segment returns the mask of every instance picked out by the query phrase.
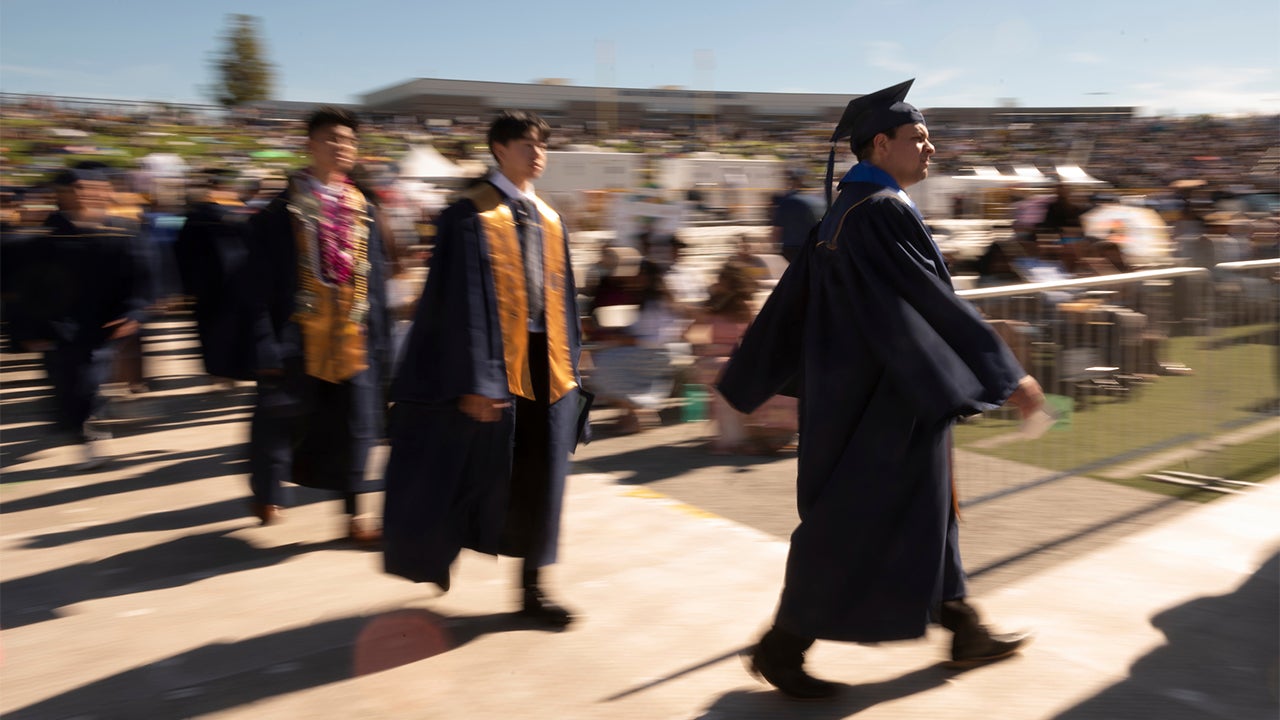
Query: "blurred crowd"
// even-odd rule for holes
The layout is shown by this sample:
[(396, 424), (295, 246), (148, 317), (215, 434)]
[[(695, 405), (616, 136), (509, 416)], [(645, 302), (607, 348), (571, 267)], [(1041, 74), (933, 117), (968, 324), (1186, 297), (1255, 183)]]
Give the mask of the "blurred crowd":
[[(1068, 185), (1027, 193), (1010, 207), (1009, 231), (993, 238), (979, 254), (947, 253), (958, 285), (999, 285), (1128, 272), (1139, 268), (1178, 265), (1212, 267), (1221, 262), (1279, 257), (1280, 209), (1276, 202), (1278, 117), (1236, 118), (1141, 118), (1087, 123), (1040, 123), (988, 128), (931, 127), (936, 146), (933, 174), (949, 174), (974, 166), (1052, 165), (1064, 157), (1077, 158), (1085, 172), (1120, 189), (1158, 189), (1162, 193), (1160, 251), (1135, 257), (1134, 226), (1090, 223), (1089, 214), (1117, 199), (1087, 194)], [(678, 406), (686, 419), (712, 417), (718, 426), (713, 452), (775, 452), (794, 442), (795, 401), (780, 397), (748, 418), (737, 413), (707, 389), (762, 301), (787, 265), (779, 234), (766, 228), (726, 228), (717, 233), (660, 232), (643, 226), (637, 236), (575, 239), (574, 262), (586, 343), (585, 376), (602, 403), (620, 409), (617, 432), (637, 432), (663, 421)], [(68, 167), (94, 171), (104, 179), (101, 198), (92, 200), (132, 241), (146, 313), (136, 315), (139, 323), (184, 308), (187, 288), (172, 248), (194, 206), (214, 200), (258, 210), (283, 189), (287, 175), (305, 162), (298, 124), (243, 114), (217, 120), (189, 109), (158, 107), (131, 112), (28, 101), (3, 107), (3, 185), (0, 200), (0, 231), (10, 249), (72, 201), (53, 177)], [(395, 161), (412, 144), (427, 141), (447, 158), (482, 173), (487, 155), (484, 119), (427, 127), (372, 121), (361, 128), (361, 181), (380, 202), (391, 275), (391, 312), (403, 332), (430, 256), (434, 215), (445, 203), (447, 189), (429, 198), (412, 192), (397, 178)], [(768, 130), (722, 125), (712, 131), (630, 129), (602, 139), (587, 126), (556, 127), (551, 149), (586, 144), (661, 155), (708, 151), (751, 157), (768, 156), (788, 161), (800, 177), (819, 178), (817, 163), (825, 159), (827, 124), (815, 122)], [(138, 341), (121, 341), (112, 376), (138, 393), (148, 389)], [(7, 272), (3, 287), (7, 306), (31, 288)], [(938, 231), (939, 244), (947, 251), (946, 231)], [(820, 196), (811, 179), (803, 192)]]

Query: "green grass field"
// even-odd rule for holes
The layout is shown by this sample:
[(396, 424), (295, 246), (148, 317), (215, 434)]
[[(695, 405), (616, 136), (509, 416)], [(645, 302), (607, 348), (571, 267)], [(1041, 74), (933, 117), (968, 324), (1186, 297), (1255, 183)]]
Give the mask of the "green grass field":
[[(1276, 345), (1236, 344), (1211, 349), (1210, 339), (1246, 335), (1263, 328), (1231, 329), (1229, 336), (1172, 338), (1164, 359), (1188, 365), (1193, 375), (1157, 377), (1126, 398), (1100, 398), (1072, 412), (1041, 438), (1015, 441), (987, 448), (980, 447), (981, 441), (1018, 431), (1016, 420), (985, 417), (958, 426), (955, 435), (958, 447), (1059, 471), (1076, 470), (1089, 476), (1108, 465), (1230, 434), (1275, 417), (1278, 397)], [(1268, 432), (1264, 436), (1218, 447), (1168, 468), (1252, 482), (1280, 474), (1280, 433)], [(1160, 489), (1169, 487), (1137, 477), (1129, 483)]]

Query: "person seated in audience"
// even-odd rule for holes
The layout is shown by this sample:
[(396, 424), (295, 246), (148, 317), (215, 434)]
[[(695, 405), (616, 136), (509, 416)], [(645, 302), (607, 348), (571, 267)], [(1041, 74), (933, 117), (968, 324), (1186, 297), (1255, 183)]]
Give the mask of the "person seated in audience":
[(706, 305), (686, 335), (694, 345), (694, 381), (711, 389), (711, 417), (716, 427), (716, 436), (710, 447), (712, 453), (719, 455), (742, 454), (773, 454), (790, 443), (798, 430), (798, 406), (795, 398), (777, 394), (749, 416), (732, 408), (714, 388), (715, 381), (754, 316), (753, 300), (758, 284), (742, 264), (730, 259), (721, 269), (716, 281), (711, 287)]
[(640, 267), (638, 301), (634, 321), (619, 330), (596, 334), (599, 343), (591, 353), (592, 371), (585, 382), (587, 389), (595, 393), (598, 402), (618, 405), (626, 411), (619, 425), (619, 432), (629, 434), (660, 425), (659, 411), (664, 401), (671, 397), (675, 378), (672, 344), (680, 342), (687, 322), (681, 320), (657, 265), (645, 264)]

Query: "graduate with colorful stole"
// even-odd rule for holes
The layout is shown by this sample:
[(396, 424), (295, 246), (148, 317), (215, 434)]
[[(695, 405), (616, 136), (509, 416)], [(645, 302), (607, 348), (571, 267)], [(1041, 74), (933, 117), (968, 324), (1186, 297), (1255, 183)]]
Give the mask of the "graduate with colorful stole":
[(357, 158), (358, 119), (342, 108), (324, 107), (312, 114), (307, 123), (309, 167), (289, 178), (288, 187), (250, 220), (250, 265), (253, 290), (252, 313), (258, 392), (251, 428), (250, 463), (253, 512), (265, 525), (279, 520), (285, 497), (282, 481), (335, 491), (343, 498), (349, 538), (361, 544), (379, 540), (379, 529), (358, 517), (357, 495), (380, 489), (380, 483), (365, 480), (367, 457), (378, 436), (385, 408), (381, 379), (387, 365), (389, 331), (385, 287), (386, 269), (373, 198), (350, 178)]

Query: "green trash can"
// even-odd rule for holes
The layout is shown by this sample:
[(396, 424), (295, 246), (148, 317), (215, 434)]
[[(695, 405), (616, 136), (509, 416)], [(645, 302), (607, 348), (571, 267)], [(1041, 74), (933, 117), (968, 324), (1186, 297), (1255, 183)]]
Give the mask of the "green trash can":
[(683, 393), (684, 404), (682, 410), (682, 422), (696, 422), (708, 419), (708, 405), (710, 401), (710, 394), (704, 385), (689, 384), (684, 386)]

